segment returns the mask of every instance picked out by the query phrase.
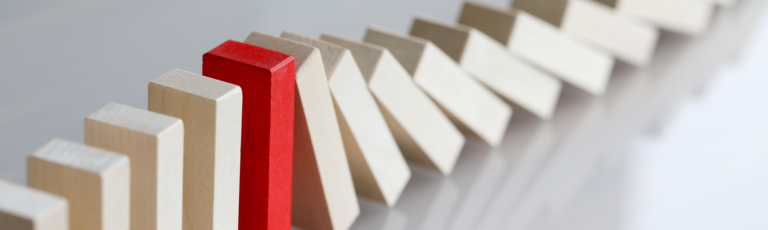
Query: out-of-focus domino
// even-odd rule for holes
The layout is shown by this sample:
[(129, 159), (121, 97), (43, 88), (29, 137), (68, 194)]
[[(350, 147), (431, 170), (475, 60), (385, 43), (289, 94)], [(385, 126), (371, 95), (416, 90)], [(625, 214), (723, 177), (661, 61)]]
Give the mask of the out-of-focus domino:
[(372, 93), (376, 99), (389, 126), (405, 158), (418, 163), (438, 170), (445, 175), (449, 175), (453, 169), (463, 146), (465, 142), (465, 138), (449, 119), (427, 95), (420, 90), (408, 73), (388, 50), (382, 47), (324, 34), (320, 39), (345, 47), (351, 51)]
[(289, 40), (260, 33), (254, 31), (246, 38), (245, 43), (287, 54), (293, 56), (296, 62), (296, 97), (294, 136), (294, 160), (292, 218), (293, 225), (306, 229), (348, 229), (359, 215), (359, 207), (335, 111), (321, 54), (317, 48)]
[(517, 105), (543, 119), (549, 119), (554, 112), (562, 86), (560, 81), (520, 60), (507, 51), (503, 45), (477, 29), (463, 25), (453, 25), (423, 18), (416, 18), (411, 29), (411, 35), (431, 41), (461, 66), (466, 71), (503, 98)]
[(184, 212), (183, 223), (184, 229), (210, 229), (215, 230), (236, 229), (238, 225), (239, 194), (241, 155), (240, 151), (243, 95), (239, 86), (185, 71), (176, 69), (163, 75), (148, 84), (148, 110), (182, 119), (185, 125), (184, 144)]
[(705, 32), (709, 26), (714, 10), (716, 4), (725, 5), (725, 6), (733, 4), (736, 0), (595, 0), (609, 6), (614, 7), (619, 14), (638, 18), (650, 22), (663, 29), (689, 35), (699, 35)]
[(417, 37), (400, 35), (395, 33), (376, 28), (369, 28), (364, 39), (365, 42), (387, 48), (409, 73), (418, 86), (434, 100), (459, 129), (484, 141), (494, 147), (500, 144), (512, 114), (511, 107), (470, 76), (451, 58), (431, 42)]
[(184, 137), (184, 126), (180, 119), (149, 111), (115, 103), (111, 103), (91, 114), (85, 120), (85, 144), (127, 155), (130, 159), (131, 182), (130, 187), (130, 226), (132, 230), (182, 230), (183, 183)]
[(0, 179), (0, 228), (4, 229), (23, 230), (69, 230), (69, 210), (68, 201), (64, 198), (43, 191), (14, 184)]
[(68, 141), (54, 139), (36, 151), (27, 160), (27, 182), (28, 186), (66, 198), (69, 202), (70, 208), (70, 229), (95, 230), (130, 230), (130, 161), (127, 156), (113, 152)]
[(288, 32), (284, 32), (280, 37), (315, 47), (321, 52), (330, 90), (332, 94), (344, 144), (357, 195), (369, 198), (386, 204), (391, 207), (395, 204), (410, 178), (411, 172), (407, 165), (381, 112), (368, 88), (366, 83), (350, 51), (346, 48), (323, 41)]

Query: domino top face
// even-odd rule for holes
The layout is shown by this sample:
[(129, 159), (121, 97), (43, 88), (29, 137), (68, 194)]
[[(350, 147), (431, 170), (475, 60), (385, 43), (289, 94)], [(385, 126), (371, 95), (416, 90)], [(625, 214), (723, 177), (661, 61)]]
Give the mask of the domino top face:
[(212, 55), (251, 65), (258, 68), (269, 70), (270, 72), (274, 72), (293, 61), (295, 59), (289, 55), (263, 48), (235, 41), (229, 40), (211, 50), (204, 55)]
[(699, 35), (705, 32), (707, 29), (714, 11), (715, 5), (711, 2), (700, 0), (618, 0), (616, 4), (616, 10), (621, 14), (635, 16), (641, 19), (649, 21), (658, 26), (664, 29), (689, 35)]
[[(16, 185), (0, 179), (0, 215), (4, 212), (32, 221), (34, 221), (56, 212), (63, 210), (68, 210), (68, 201), (58, 196), (45, 192), (19, 185)], [(67, 222), (64, 222), (65, 227), (60, 229), (66, 229)]]
[(328, 41), (341, 46), (351, 51), (362, 74), (366, 81), (369, 83), (376, 69), (377, 65), (384, 55), (385, 49), (382, 47), (371, 44), (357, 42), (328, 35), (323, 34), (320, 40)]
[(296, 77), (299, 78), (298, 74), (304, 66), (304, 62), (310, 59), (310, 56), (315, 55), (320, 52), (316, 48), (296, 42), (265, 34), (256, 32), (252, 32), (245, 40), (244, 43), (249, 44), (271, 50), (292, 56), (295, 58), (295, 63), (297, 75)]
[(459, 23), (471, 26), (476, 29), (481, 31), (503, 45), (506, 46), (510, 44), (513, 30), (518, 11), (512, 8), (498, 8), (475, 2), (465, 2), (460, 14)]
[(90, 115), (85, 119), (114, 125), (119, 127), (152, 136), (160, 136), (170, 130), (183, 126), (181, 120), (177, 118), (132, 107), (115, 103), (110, 103)]
[(219, 101), (241, 92), (241, 90), (239, 86), (190, 72), (178, 69), (175, 69), (150, 82), (150, 84), (155, 84), (174, 89), (202, 97), (215, 101)]
[(66, 166), (90, 172), (95, 174), (102, 175), (111, 171), (123, 164), (129, 164), (129, 160), (127, 156), (109, 151), (72, 142), (59, 139), (54, 139), (33, 153), (32, 157), (44, 160)]
[(560, 26), (563, 20), (563, 16), (569, 3), (569, 0), (514, 0), (512, 3), (512, 7), (529, 13), (535, 15), (539, 18), (551, 24), (556, 26)]
[(385, 47), (394, 55), (410, 75), (415, 75), (421, 64), (422, 66), (422, 58), (425, 54), (425, 50), (428, 50), (427, 46), (435, 46), (429, 41), (421, 38), (410, 36), (401, 36), (385, 30), (377, 28), (369, 28), (365, 36), (364, 42), (380, 46)]
[(462, 63), (464, 59), (466, 50), (473, 32), (477, 32), (473, 28), (458, 24), (450, 25), (424, 18), (417, 17), (414, 21), (411, 30), (411, 35), (428, 40), (432, 42), (458, 63)]
[(289, 32), (283, 32), (281, 37), (317, 48), (320, 51), (322, 58), (326, 75), (330, 80), (338, 68), (341, 63), (344, 57), (349, 51), (343, 47), (319, 40), (310, 38), (297, 34)]

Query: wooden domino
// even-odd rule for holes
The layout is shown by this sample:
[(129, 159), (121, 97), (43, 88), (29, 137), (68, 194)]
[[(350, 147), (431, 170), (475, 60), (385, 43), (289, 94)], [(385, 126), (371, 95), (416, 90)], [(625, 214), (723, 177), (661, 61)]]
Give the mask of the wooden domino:
[[(446, 53), (466, 71), (503, 98), (517, 105), (543, 119), (548, 119), (552, 116), (558, 100), (562, 86), (560, 81), (518, 59), (507, 51), (504, 46), (487, 35), (469, 26), (454, 24), (449, 24), (424, 18), (415, 18), (410, 34), (430, 41)], [(488, 23), (497, 23), (497, 21), (492, 21)]]
[(379, 46), (357, 42), (334, 36), (323, 34), (320, 39), (345, 47), (351, 51), (366, 81), (371, 92), (377, 100), (385, 119), (406, 159), (410, 160), (435, 169), (446, 175), (450, 174), (454, 167), (465, 141), (464, 137), (460, 132), (440, 110), (436, 104), (424, 93), (418, 87), (407, 72), (387, 49)]
[(350, 51), (340, 46), (316, 39), (310, 38), (293, 33), (284, 32), (281, 37), (318, 48), (322, 56), (330, 90), (332, 94), (344, 145), (357, 195), (385, 203), (391, 207), (395, 204), (410, 178), (411, 172), (406, 163), (383, 116), (367, 86), (365, 80)]
[(541, 69), (553, 74), (568, 83), (594, 95), (602, 95), (607, 86), (614, 62), (611, 56), (606, 53), (587, 46), (563, 34), (554, 26), (530, 14), (508, 8), (496, 8), (475, 4), (466, 3), (465, 8), (468, 12), (462, 14), (460, 22), (489, 34), (506, 46), (509, 51)]
[(130, 230), (130, 162), (127, 156), (109, 151), (59, 139), (54, 139), (36, 151), (28, 158), (27, 167), (27, 182), (28, 186), (66, 198), (69, 202), (70, 229), (95, 230)]
[(111, 103), (91, 114), (85, 120), (85, 144), (126, 155), (130, 158), (130, 180), (130, 228), (134, 230), (182, 230), (183, 165), (184, 127), (180, 119), (116, 103)]
[(381, 46), (388, 49), (413, 78), (417, 85), (433, 99), (460, 130), (479, 138), (494, 147), (500, 144), (512, 114), (511, 107), (474, 79), (465, 73), (457, 63), (431, 42), (417, 37), (405, 36), (381, 29), (375, 28), (369, 28), (364, 38), (365, 42)]
[(291, 229), (291, 205), (293, 160), (295, 65), (294, 58), (289, 55), (230, 40), (213, 49), (203, 56), (203, 75), (240, 86), (243, 94), (242, 116), (240, 182), (238, 224), (239, 229)]
[(245, 43), (291, 55), (296, 59), (296, 81), (294, 141), (294, 159), (292, 221), (293, 225), (307, 229), (348, 229), (359, 214), (359, 208), (349, 167), (327, 79), (321, 54), (317, 48), (274, 36), (253, 32), (246, 38)]
[(185, 125), (184, 140), (184, 204), (183, 229), (203, 229), (214, 230), (237, 229), (238, 221), (240, 170), (240, 159), (243, 94), (239, 86), (189, 72), (177, 69), (163, 75), (148, 84), (148, 110), (182, 119)]
[[(606, 51), (619, 59), (637, 66), (644, 66), (648, 64), (653, 54), (659, 34), (658, 30), (649, 24), (619, 15), (616, 11), (605, 5), (591, 0), (519, 0), (514, 2), (514, 7), (559, 27), (564, 33), (592, 46)], [(483, 14), (505, 14), (505, 12), (494, 11), (491, 7), (476, 3), (465, 3), (460, 23), (464, 20), (471, 20), (479, 17)]]
[(0, 180), (0, 228), (10, 230), (69, 230), (69, 208), (68, 201), (64, 198), (59, 196), (35, 189), (13, 184), (4, 180)]
[(635, 17), (652, 23), (664, 29), (680, 33), (691, 35), (700, 35), (706, 31), (713, 15), (715, 4), (728, 5), (732, 4), (736, 0), (596, 0), (614, 8), (617, 12), (625, 16)]

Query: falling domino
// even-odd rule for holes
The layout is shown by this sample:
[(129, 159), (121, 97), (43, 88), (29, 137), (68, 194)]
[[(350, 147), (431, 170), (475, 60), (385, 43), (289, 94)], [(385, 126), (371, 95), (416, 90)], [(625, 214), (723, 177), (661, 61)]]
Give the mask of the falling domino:
[(391, 207), (395, 204), (410, 178), (411, 173), (386, 123), (382, 114), (369, 90), (365, 81), (350, 51), (342, 47), (323, 41), (302, 36), (294, 33), (284, 32), (281, 37), (312, 46), (320, 50), (328, 79), (328, 84), (334, 100), (336, 111), (355, 188), (358, 195), (382, 202)]
[(464, 137), (460, 132), (440, 110), (428, 96), (419, 89), (406, 70), (401, 66), (393, 55), (385, 48), (353, 41), (338, 37), (324, 34), (320, 39), (345, 47), (351, 51), (379, 106), (405, 158), (438, 170), (445, 175), (449, 175), (454, 167), (465, 141)]
[(199, 229), (218, 230), (237, 229), (238, 221), (240, 170), (240, 153), (243, 94), (239, 86), (178, 69), (165, 74), (151, 82), (148, 87), (148, 110), (182, 119), (185, 125), (184, 150), (184, 205), (183, 228), (192, 230)]
[(28, 186), (66, 198), (69, 202), (70, 208), (70, 229), (95, 230), (128, 230), (130, 226), (130, 162), (127, 156), (113, 152), (59, 139), (54, 139), (33, 153), (28, 159), (27, 176)]
[(459, 65), (432, 43), (426, 40), (410, 36), (399, 35), (395, 33), (375, 28), (369, 28), (363, 41), (387, 48), (413, 78), (417, 85), (422, 89), (437, 103), (460, 130), (475, 136), (494, 147), (499, 145), (503, 137), (512, 114), (512, 110), (510, 106), (464, 72)]
[(468, 12), (462, 14), (460, 22), (466, 25), (474, 27), (488, 34), (498, 41), (507, 46), (508, 51), (516, 55), (538, 67), (581, 89), (594, 95), (602, 95), (607, 87), (614, 61), (611, 56), (606, 53), (587, 46), (567, 36), (558, 30), (555, 26), (527, 13), (511, 9), (495, 8), (474, 4), (466, 4), (465, 8)]
[(43, 191), (14, 184), (0, 179), (0, 228), (11, 230), (69, 230), (69, 210), (68, 201), (64, 198)]
[(635, 17), (648, 21), (664, 29), (689, 35), (700, 35), (706, 31), (711, 20), (714, 11), (715, 3), (722, 5), (731, 5), (736, 0), (596, 0), (609, 6), (614, 7), (619, 14)]
[(286, 39), (254, 32), (246, 38), (245, 43), (291, 55), (296, 59), (296, 96), (294, 140), (294, 164), (292, 222), (295, 226), (307, 229), (348, 229), (359, 214), (359, 207), (333, 103), (330, 92), (322, 58), (320, 51), (316, 48)]
[(542, 119), (549, 119), (553, 114), (562, 86), (560, 81), (519, 60), (508, 52), (504, 46), (487, 35), (473, 28), (462, 25), (451, 25), (432, 20), (421, 18), (415, 18), (410, 34), (430, 41), (446, 53), (466, 71), (503, 98), (514, 103)]
[(240, 86), (243, 93), (240, 180), (238, 229), (291, 229), (291, 206), (293, 159), (293, 153), (295, 66), (294, 58), (285, 54), (231, 40), (213, 49), (203, 56), (203, 75)]
[(136, 108), (115, 103), (111, 103), (91, 114), (85, 120), (85, 144), (126, 155), (130, 158), (131, 183), (130, 188), (130, 228), (134, 230), (182, 230), (183, 163), (184, 155), (183, 149), (184, 127), (180, 119)]
[[(636, 66), (644, 66), (649, 63), (658, 40), (659, 32), (656, 28), (646, 23), (621, 16), (608, 6), (591, 0), (518, 0), (514, 2), (516, 9), (524, 11), (561, 28), (564, 33), (610, 53), (620, 59)], [(515, 17), (509, 13), (494, 11), (491, 7), (476, 3), (465, 3), (461, 18), (459, 22), (465, 24), (476, 24), (478, 28), (488, 25), (474, 23), (470, 20), (480, 20), (482, 14), (495, 14), (499, 17)], [(503, 43), (508, 41), (508, 36), (500, 36), (496, 39), (504, 39)], [(493, 30), (491, 27), (485, 30)]]

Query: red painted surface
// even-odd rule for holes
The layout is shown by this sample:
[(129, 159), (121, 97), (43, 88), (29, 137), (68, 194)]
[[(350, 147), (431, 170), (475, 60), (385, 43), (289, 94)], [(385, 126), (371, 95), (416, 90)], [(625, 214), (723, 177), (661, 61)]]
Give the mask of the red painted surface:
[(241, 156), (239, 229), (251, 230), (272, 229), (289, 230), (291, 225), (291, 208), (294, 112), (295, 78), (295, 62), (292, 56), (248, 44), (229, 40), (203, 55), (203, 75), (241, 86), (243, 93), (243, 110)]

